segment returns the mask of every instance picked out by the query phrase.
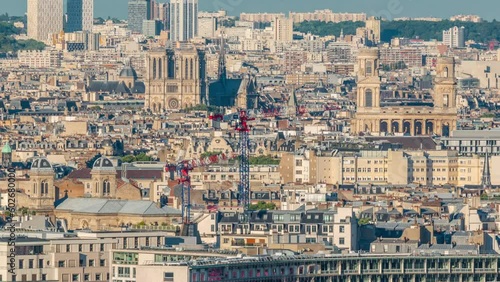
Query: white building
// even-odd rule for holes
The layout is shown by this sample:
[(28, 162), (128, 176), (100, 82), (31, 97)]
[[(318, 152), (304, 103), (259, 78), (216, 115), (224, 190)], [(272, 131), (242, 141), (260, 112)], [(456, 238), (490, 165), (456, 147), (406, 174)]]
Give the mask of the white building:
[(27, 20), (28, 28), (27, 32), (29, 38), (41, 41), (47, 41), (50, 34), (58, 33), (63, 30), (63, 21), (64, 17), (63, 8), (63, 0), (28, 0), (27, 5)]
[(92, 31), (93, 24), (93, 20), (94, 0), (68, 0), (67, 5), (67, 15), (68, 19), (65, 28), (67, 32), (84, 31)]
[(280, 42), (284, 42), (293, 41), (293, 19), (289, 18), (281, 17), (276, 17), (273, 21), (274, 40)]
[(452, 48), (461, 48), (465, 47), (465, 28), (463, 27), (458, 27), (456, 26), (448, 30), (444, 30), (443, 33), (443, 44), (444, 44)]
[(171, 0), (170, 5), (170, 40), (175, 41), (188, 41), (192, 38), (198, 36), (198, 0)]
[(18, 54), (19, 65), (30, 68), (56, 68), (61, 67), (62, 55), (61, 51), (55, 50), (45, 50), (41, 51), (33, 50), (26, 50), (24, 51), (19, 51)]
[(198, 17), (198, 36), (204, 38), (212, 38), (216, 37), (216, 32), (218, 28), (218, 19), (215, 17)]

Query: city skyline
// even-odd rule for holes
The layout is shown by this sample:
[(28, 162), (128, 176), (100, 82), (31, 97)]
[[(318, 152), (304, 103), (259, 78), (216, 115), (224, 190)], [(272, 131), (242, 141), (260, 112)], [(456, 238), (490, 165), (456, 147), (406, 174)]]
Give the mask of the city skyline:
[[(242, 12), (281, 12), (288, 13), (289, 11), (306, 12), (321, 9), (330, 9), (336, 12), (364, 12), (371, 16), (387, 16), (391, 18), (404, 17), (433, 17), (448, 18), (457, 14), (476, 14), (489, 21), (498, 18), (495, 9), (489, 9), (491, 2), (487, 0), (480, 0), (473, 2), (458, 2), (451, 0), (442, 0), (438, 1), (424, 0), (419, 1), (407, 0), (357, 0), (352, 2), (316, 0), (305, 5), (298, 0), (285, 1), (281, 0), (270, 1), (258, 0), (251, 2), (219, 0), (212, 1), (201, 1), (199, 5), (201, 11), (212, 11), (220, 9), (226, 10), (229, 14), (234, 16), (238, 15)], [(110, 0), (106, 1), (95, 1), (94, 8), (95, 6), (94, 17), (116, 17), (122, 19), (126, 19), (128, 14), (127, 6), (128, 0)], [(10, 1), (3, 5), (2, 13), (7, 13), (11, 15), (24, 15), (26, 12), (26, 1)], [(430, 13), (428, 9), (429, 5), (435, 7)], [(162, 3), (167, 1), (158, 1)]]

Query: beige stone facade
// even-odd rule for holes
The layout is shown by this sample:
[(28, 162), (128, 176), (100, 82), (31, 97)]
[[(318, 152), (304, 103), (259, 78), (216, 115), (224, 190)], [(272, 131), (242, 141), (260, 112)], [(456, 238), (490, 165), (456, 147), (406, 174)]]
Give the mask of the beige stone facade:
[(442, 136), (449, 136), (450, 132), (456, 129), (457, 117), (456, 99), (455, 62), (453, 58), (439, 58), (436, 70), (435, 86), (433, 94), (434, 106), (395, 106), (381, 107), (380, 100), (381, 81), (378, 73), (379, 59), (379, 52), (375, 49), (366, 49), (360, 51), (358, 58), (358, 74), (357, 107), (356, 117), (352, 122), (351, 131), (356, 134), (366, 132), (373, 134), (404, 134), (413, 136), (420, 135), (429, 135), (436, 134)]
[(148, 53), (146, 60), (147, 69), (145, 83), (146, 87), (145, 102), (145, 109), (150, 110), (155, 113), (160, 113), (166, 110), (174, 110), (188, 107), (200, 104), (202, 99), (202, 87), (203, 81), (201, 73), (201, 67), (204, 62), (204, 53), (198, 50), (192, 45), (186, 46), (179, 46), (173, 50), (168, 50), (152, 51)]

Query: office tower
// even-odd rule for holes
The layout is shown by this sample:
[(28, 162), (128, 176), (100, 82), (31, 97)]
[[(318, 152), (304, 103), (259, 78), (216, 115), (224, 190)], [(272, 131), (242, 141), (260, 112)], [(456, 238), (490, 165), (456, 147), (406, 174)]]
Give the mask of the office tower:
[(452, 48), (461, 48), (465, 47), (465, 28), (463, 27), (458, 28), (460, 27), (455, 26), (455, 27), (443, 31), (443, 44), (444, 44)]
[(63, 9), (63, 0), (28, 0), (27, 5), (27, 15), (28, 37), (36, 40), (45, 41), (49, 39), (50, 34), (58, 33), (63, 30), (63, 20), (64, 16)]
[(194, 37), (196, 37), (198, 33), (198, 0), (171, 0), (170, 5), (170, 40), (175, 41), (187, 41)]
[(285, 42), (292, 41), (293, 39), (293, 21), (291, 18), (281, 17), (275, 17), (273, 21), (274, 40), (280, 42)]
[(134, 32), (138, 33), (142, 33), (143, 29), (142, 25), (144, 20), (148, 20), (151, 19), (151, 0), (131, 0), (128, 4), (128, 29)]
[(144, 20), (143, 23), (143, 30), (142, 34), (148, 37), (153, 37), (159, 35), (161, 30), (162, 30), (163, 26), (160, 20)]
[(375, 44), (376, 44), (380, 43), (381, 31), (381, 22), (380, 18), (375, 17), (371, 17), (365, 21), (365, 26), (367, 30), (371, 31), (370, 33), (371, 35), (369, 39), (370, 40)]
[(165, 30), (169, 30), (170, 28), (170, 4), (168, 3), (162, 3), (164, 4), (159, 4), (158, 10), (159, 16), (160, 21), (163, 23), (163, 29)]
[(66, 32), (85, 31), (92, 31), (93, 21), (93, 10), (94, 0), (68, 0), (67, 5), (67, 23), (65, 28)]

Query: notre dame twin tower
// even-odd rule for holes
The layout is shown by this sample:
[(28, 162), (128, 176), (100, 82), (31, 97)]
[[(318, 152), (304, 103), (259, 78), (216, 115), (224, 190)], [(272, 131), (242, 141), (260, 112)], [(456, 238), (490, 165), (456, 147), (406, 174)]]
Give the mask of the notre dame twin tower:
[(179, 43), (175, 48), (169, 49), (154, 50), (149, 52), (146, 58), (146, 68), (147, 70), (145, 80), (146, 91), (145, 96), (145, 109), (157, 113), (161, 113), (167, 110), (173, 110), (185, 108), (200, 104), (206, 100), (205, 61), (204, 51), (197, 49), (194, 45), (186, 43)]
[[(416, 96), (408, 97), (403, 96), (391, 97), (393, 101), (399, 99), (401, 103), (388, 103), (381, 105), (381, 82), (378, 71), (379, 61), (379, 54), (377, 49), (365, 49), (360, 51), (358, 59), (357, 110), (355, 118), (352, 123), (351, 131), (356, 134), (364, 132), (375, 134), (401, 134), (414, 136), (436, 134), (442, 136), (448, 136), (451, 131), (456, 129), (457, 119), (456, 97), (455, 62), (454, 58), (443, 57), (437, 59), (436, 76), (434, 82), (434, 89), (432, 93), (433, 104), (423, 102), (423, 94), (411, 94)], [(419, 99), (422, 103), (414, 101)], [(404, 102), (411, 101), (411, 103)]]

